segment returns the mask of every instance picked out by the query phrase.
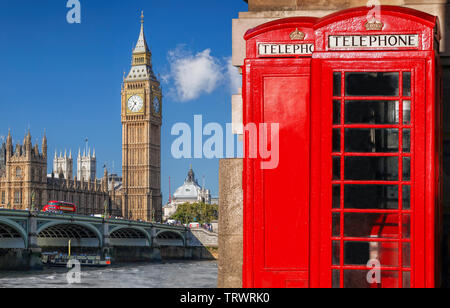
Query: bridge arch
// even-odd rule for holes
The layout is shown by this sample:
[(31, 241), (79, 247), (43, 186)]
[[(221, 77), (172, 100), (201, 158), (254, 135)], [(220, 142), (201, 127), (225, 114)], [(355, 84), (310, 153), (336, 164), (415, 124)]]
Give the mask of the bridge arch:
[(110, 231), (110, 240), (111, 246), (116, 246), (149, 247), (152, 245), (152, 241), (151, 237), (148, 232), (144, 229), (139, 227), (127, 226), (120, 226), (115, 228)]
[(159, 245), (160, 246), (185, 246), (186, 240), (182, 233), (172, 230), (161, 230), (156, 234), (155, 239), (155, 243)]
[(67, 247), (70, 239), (71, 241), (71, 246), (76, 247), (102, 247), (103, 241), (103, 237), (99, 230), (90, 224), (79, 222), (60, 221), (58, 222), (53, 222), (43, 225), (37, 230), (38, 238), (38, 245), (41, 247)]
[(20, 225), (13, 221), (6, 219), (0, 218), (0, 248), (16, 249), (23, 248), (27, 248), (28, 244), (28, 237), (26, 231)]

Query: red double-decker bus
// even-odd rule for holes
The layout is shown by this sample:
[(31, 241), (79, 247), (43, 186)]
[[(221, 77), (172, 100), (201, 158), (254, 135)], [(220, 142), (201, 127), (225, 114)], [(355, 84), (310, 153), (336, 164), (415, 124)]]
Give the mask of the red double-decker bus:
[(47, 205), (43, 208), (43, 212), (54, 213), (76, 213), (77, 208), (76, 208), (75, 204), (61, 201), (49, 201)]

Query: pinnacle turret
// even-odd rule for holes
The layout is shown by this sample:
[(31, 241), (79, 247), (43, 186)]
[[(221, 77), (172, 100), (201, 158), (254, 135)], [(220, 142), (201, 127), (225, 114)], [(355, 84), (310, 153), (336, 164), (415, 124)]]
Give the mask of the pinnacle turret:
[(31, 145), (32, 141), (31, 140), (31, 134), (29, 129), (28, 132), (25, 138), (25, 140), (24, 144), (29, 145)]
[(45, 130), (44, 129), (44, 134), (42, 142), (42, 154), (45, 159), (47, 156), (47, 139)]
[(7, 143), (12, 143), (11, 130), (10, 129), (8, 130)]

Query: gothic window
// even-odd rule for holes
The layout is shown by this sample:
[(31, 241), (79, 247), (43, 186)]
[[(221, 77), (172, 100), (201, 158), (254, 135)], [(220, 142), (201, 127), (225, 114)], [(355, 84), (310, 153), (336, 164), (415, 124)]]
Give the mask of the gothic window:
[(2, 191), (1, 198), (1, 204), (5, 204), (6, 195), (5, 191)]
[(35, 170), (33, 167), (31, 170), (31, 181), (35, 181)]
[(22, 169), (19, 167), (17, 167), (16, 170), (16, 177), (19, 178), (22, 176)]
[(21, 204), (22, 202), (22, 193), (19, 189), (19, 191), (15, 191), (14, 194), (14, 204)]

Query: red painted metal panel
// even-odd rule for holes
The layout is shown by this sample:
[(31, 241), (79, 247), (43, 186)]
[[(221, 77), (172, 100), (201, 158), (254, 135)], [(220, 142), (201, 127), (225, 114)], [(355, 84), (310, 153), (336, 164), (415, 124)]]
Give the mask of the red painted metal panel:
[[(252, 226), (251, 230), (246, 229), (245, 270), (246, 274), (245, 287), (269, 287), (308, 286), (309, 256), (309, 161), (310, 150), (309, 142), (310, 63), (310, 59), (298, 59), (293, 62), (284, 60), (263, 60), (247, 61), (246, 75), (252, 81), (252, 89), (245, 88), (246, 97), (252, 100), (251, 108), (246, 110), (245, 124), (254, 123), (260, 133), (262, 128), (259, 124), (279, 124), (279, 149), (281, 153), (278, 166), (274, 169), (261, 169), (262, 158), (246, 159), (245, 172), (246, 186), (252, 189), (252, 194), (245, 194), (245, 223)], [(253, 141), (246, 137), (246, 148), (248, 152)], [(268, 148), (276, 149), (275, 145), (269, 143)], [(260, 144), (263, 138), (258, 138)]]

